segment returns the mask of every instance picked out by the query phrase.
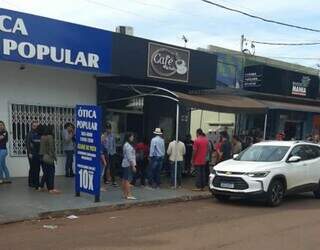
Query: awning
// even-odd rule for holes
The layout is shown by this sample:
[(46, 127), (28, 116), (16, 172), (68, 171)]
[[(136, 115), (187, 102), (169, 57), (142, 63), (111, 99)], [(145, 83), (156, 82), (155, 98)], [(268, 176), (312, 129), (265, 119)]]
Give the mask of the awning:
[(320, 113), (320, 106), (314, 106), (301, 104), (297, 104), (285, 102), (277, 102), (273, 101), (260, 100), (258, 101), (268, 107), (268, 109), (286, 110), (297, 111), (305, 112)]
[(219, 112), (230, 113), (266, 113), (268, 108), (263, 104), (259, 101), (247, 97), (231, 95), (217, 95), (213, 94), (207, 95), (192, 95), (176, 92), (175, 93), (180, 101), (194, 108)]

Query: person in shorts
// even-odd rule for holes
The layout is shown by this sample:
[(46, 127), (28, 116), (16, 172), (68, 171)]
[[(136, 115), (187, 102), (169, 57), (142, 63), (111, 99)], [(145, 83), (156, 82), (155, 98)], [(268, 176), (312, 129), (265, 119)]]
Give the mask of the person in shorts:
[(133, 195), (132, 197), (130, 181), (132, 180), (132, 176), (136, 171), (136, 155), (135, 150), (133, 145), (134, 139), (134, 134), (132, 133), (128, 133), (125, 138), (125, 141), (123, 146), (123, 150), (122, 171), (122, 180), (123, 198), (127, 199), (128, 200), (136, 200), (136, 199)]

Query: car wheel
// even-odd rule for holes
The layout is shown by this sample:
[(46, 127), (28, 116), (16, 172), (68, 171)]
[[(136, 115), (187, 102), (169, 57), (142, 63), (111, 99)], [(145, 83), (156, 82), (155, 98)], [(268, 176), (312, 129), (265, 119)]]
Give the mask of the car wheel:
[(218, 195), (218, 194), (213, 196), (219, 201), (224, 202), (229, 200), (230, 198), (230, 196), (226, 195)]
[(275, 180), (270, 184), (267, 195), (267, 204), (274, 207), (280, 205), (284, 197), (285, 189), (284, 191), (284, 186), (282, 182), (278, 180)]
[(315, 198), (320, 199), (320, 183), (317, 189), (313, 191)]

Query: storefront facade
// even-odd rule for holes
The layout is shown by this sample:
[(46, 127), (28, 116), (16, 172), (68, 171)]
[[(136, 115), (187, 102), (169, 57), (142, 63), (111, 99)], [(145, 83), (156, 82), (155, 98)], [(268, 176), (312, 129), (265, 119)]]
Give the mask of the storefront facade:
[[(96, 75), (105, 75), (111, 72), (111, 43), (112, 36), (111, 32), (96, 29), (18, 12), (0, 9), (0, 80), (1, 84), (0, 99), (0, 120), (4, 121), (9, 132), (9, 136), (7, 165), (13, 177), (27, 176), (29, 167), (25, 149), (25, 138), (33, 120), (37, 120), (42, 124), (53, 125), (55, 129), (56, 150), (59, 157), (56, 166), (56, 174), (64, 174), (64, 161), (61, 136), (63, 126), (67, 122), (74, 122), (74, 108), (76, 104), (97, 104)], [(91, 39), (82, 39), (87, 37)]]
[[(304, 139), (311, 134), (319, 134), (317, 119), (320, 111), (320, 103), (317, 99), (319, 94), (319, 80), (318, 76), (291, 71), (264, 65), (258, 65), (254, 66), (249, 66), (245, 68), (243, 89), (247, 91), (251, 92), (250, 96), (260, 101), (268, 107), (267, 138), (272, 139), (279, 132), (284, 132), (286, 136), (285, 140), (300, 139)], [(245, 120), (245, 129), (263, 128), (265, 120), (265, 116), (247, 116)]]
[[(25, 139), (33, 120), (37, 120), (42, 124), (54, 126), (55, 130), (56, 151), (59, 157), (56, 168), (56, 175), (64, 174), (64, 161), (62, 145), (62, 130), (65, 122), (74, 122), (74, 108), (76, 104), (98, 104), (104, 107), (104, 117), (103, 122), (112, 122), (115, 132), (134, 131), (141, 137), (146, 136), (150, 137), (155, 126), (164, 128), (167, 141), (171, 139), (174, 134), (176, 123), (176, 103), (172, 101), (172, 94), (176, 91), (184, 92), (195, 89), (215, 88), (216, 72), (216, 57), (209, 54), (138, 38), (27, 14), (4, 9), (0, 9), (0, 80), (1, 84), (0, 99), (0, 120), (4, 121), (10, 134), (8, 146), (9, 154), (6, 162), (13, 177), (27, 176), (29, 168), (25, 148)], [(150, 90), (153, 95), (149, 95), (142, 98), (131, 98), (124, 102), (116, 102), (112, 100), (133, 95), (129, 92), (138, 85), (150, 85), (156, 88)], [(189, 109), (181, 105), (179, 118), (181, 131), (186, 131), (189, 127)], [(159, 97), (161, 87), (166, 94), (170, 98)]]
[[(149, 139), (153, 136), (152, 131), (157, 127), (164, 129), (164, 136), (167, 143), (175, 137), (176, 131), (176, 102), (160, 95), (168, 96), (175, 98), (174, 92), (187, 92), (191, 90), (212, 89), (216, 88), (216, 74), (217, 60), (216, 56), (199, 51), (174, 46), (144, 39), (118, 34), (114, 34), (113, 39), (113, 48), (112, 71), (116, 76), (98, 78), (98, 104), (104, 107), (104, 121), (112, 123), (115, 132), (117, 136), (118, 145), (121, 145), (124, 133), (127, 131), (135, 132), (139, 141), (145, 137)], [(190, 130), (190, 108), (179, 104), (180, 108), (179, 123), (180, 139), (184, 139)], [(139, 96), (138, 92), (150, 93), (144, 96)], [(151, 86), (155, 89), (146, 89), (142, 86)], [(121, 85), (127, 85), (122, 88)], [(166, 91), (161, 90), (162, 87)]]

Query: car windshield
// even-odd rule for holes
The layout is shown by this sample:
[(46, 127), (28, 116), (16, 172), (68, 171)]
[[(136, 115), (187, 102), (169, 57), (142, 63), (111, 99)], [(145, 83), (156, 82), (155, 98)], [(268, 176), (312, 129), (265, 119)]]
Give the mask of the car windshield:
[(234, 160), (245, 161), (268, 162), (272, 162), (281, 161), (284, 157), (287, 152), (288, 152), (289, 148), (288, 146), (280, 146), (260, 145), (254, 145), (239, 154), (239, 156)]

